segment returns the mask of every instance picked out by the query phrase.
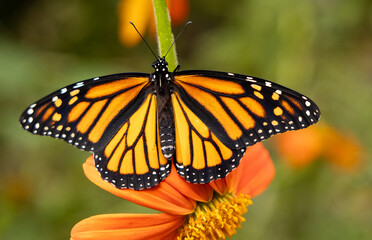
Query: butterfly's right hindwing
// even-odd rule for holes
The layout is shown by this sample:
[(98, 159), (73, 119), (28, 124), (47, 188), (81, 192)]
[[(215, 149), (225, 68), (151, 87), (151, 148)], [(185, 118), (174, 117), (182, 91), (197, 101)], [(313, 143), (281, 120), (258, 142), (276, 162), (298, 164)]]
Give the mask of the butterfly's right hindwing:
[(239, 165), (241, 158), (245, 152), (245, 148), (239, 149), (230, 149), (223, 144), (216, 136), (186, 105), (181, 99), (177, 93), (172, 94), (172, 101), (174, 110), (175, 122), (176, 153), (173, 158), (177, 171), (187, 181), (193, 183), (208, 183), (217, 179), (223, 178)]

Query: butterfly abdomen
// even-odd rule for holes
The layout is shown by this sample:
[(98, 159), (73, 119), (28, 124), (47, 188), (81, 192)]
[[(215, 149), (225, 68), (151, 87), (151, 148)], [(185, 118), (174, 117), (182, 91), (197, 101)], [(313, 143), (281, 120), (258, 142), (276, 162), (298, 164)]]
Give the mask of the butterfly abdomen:
[(175, 151), (175, 139), (174, 118), (173, 111), (170, 94), (170, 90), (169, 86), (170, 76), (166, 65), (162, 65), (160, 62), (160, 65), (155, 67), (155, 70), (160, 70), (160, 72), (156, 72), (152, 77), (155, 83), (155, 90), (157, 99), (158, 121), (159, 132), (160, 140), (160, 145), (161, 151), (165, 158), (170, 159), (173, 155)]
[(174, 153), (175, 149), (175, 135), (174, 124), (173, 111), (172, 106), (170, 101), (170, 97), (169, 93), (164, 95), (159, 95), (158, 98), (158, 112), (159, 130), (161, 150), (163, 154), (167, 159), (171, 158)]
[(173, 122), (166, 121), (166, 119), (160, 119), (159, 126), (160, 133), (161, 149), (164, 156), (165, 157), (169, 159), (170, 158), (171, 158), (174, 153), (175, 148), (174, 139), (174, 126)]

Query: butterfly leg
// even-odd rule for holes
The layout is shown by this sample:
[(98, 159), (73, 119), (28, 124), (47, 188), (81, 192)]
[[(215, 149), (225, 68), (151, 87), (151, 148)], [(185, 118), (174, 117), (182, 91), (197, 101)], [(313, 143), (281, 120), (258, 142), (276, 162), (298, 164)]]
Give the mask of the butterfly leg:
[(173, 72), (175, 72), (179, 71), (181, 66), (178, 64), (176, 68), (175, 68)]

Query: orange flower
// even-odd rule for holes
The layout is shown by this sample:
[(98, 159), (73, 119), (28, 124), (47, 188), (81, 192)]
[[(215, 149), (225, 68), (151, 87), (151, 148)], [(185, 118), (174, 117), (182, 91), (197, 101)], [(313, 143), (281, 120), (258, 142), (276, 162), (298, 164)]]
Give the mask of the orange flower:
[[(121, 0), (118, 5), (119, 25), (119, 38), (122, 43), (126, 46), (131, 47), (137, 45), (141, 39), (139, 35), (129, 23), (130, 20), (135, 24), (137, 28), (143, 31), (148, 28), (152, 34), (156, 32), (155, 27), (153, 7), (151, 0)], [(182, 24), (186, 19), (189, 12), (189, 5), (188, 0), (167, 0), (167, 4), (169, 11), (170, 17), (172, 21), (172, 25), (175, 26)]]
[(98, 186), (122, 198), (147, 207), (163, 212), (158, 214), (107, 214), (94, 216), (81, 221), (74, 226), (71, 232), (71, 240), (88, 240), (99, 239), (103, 240), (132, 239), (224, 239), (235, 234), (241, 223), (245, 220), (242, 215), (247, 212), (247, 207), (252, 203), (251, 199), (264, 191), (274, 177), (275, 170), (269, 154), (262, 144), (258, 143), (254, 146), (248, 148), (238, 168), (223, 179), (217, 180), (209, 184), (194, 184), (188, 183), (176, 173), (174, 167), (168, 177), (158, 185), (150, 189), (138, 191), (128, 189), (122, 190), (103, 180), (94, 166), (93, 157), (89, 157), (83, 166), (86, 176)]
[(349, 170), (356, 170), (364, 156), (364, 150), (355, 138), (354, 138), (348, 134), (342, 133), (330, 126), (323, 124), (318, 125), (309, 127), (309, 128), (294, 132), (288, 132), (280, 135), (274, 138), (274, 142), (279, 152), (289, 164), (297, 168), (304, 167), (318, 159), (323, 159), (341, 168)]

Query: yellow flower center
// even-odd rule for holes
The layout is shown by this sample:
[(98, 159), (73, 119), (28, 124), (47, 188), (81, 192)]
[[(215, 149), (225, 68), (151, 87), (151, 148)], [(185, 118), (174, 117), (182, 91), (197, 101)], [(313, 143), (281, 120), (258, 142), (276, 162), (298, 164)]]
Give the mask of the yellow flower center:
[(249, 195), (242, 195), (238, 197), (231, 193), (227, 194), (214, 196), (210, 202), (206, 203), (199, 203), (192, 214), (188, 215), (184, 224), (180, 230), (179, 240), (184, 239), (190, 240), (205, 239), (211, 240), (218, 239), (225, 239), (226, 236), (230, 237), (236, 233), (236, 229), (241, 227), (240, 223), (246, 220), (241, 216), (247, 212), (247, 207), (253, 203)]

